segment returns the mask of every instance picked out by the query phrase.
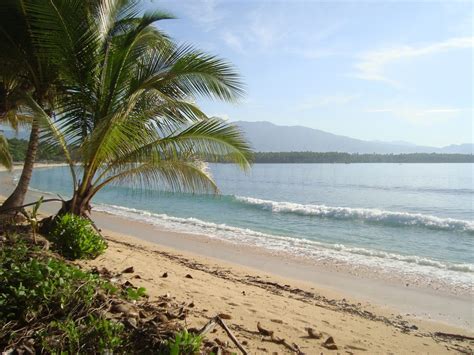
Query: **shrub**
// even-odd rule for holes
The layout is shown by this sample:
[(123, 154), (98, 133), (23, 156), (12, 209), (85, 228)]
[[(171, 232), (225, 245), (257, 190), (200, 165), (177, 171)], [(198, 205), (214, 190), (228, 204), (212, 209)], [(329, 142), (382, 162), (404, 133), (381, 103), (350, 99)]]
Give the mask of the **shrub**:
[[(105, 294), (114, 294), (119, 290), (95, 274), (81, 270), (77, 267), (43, 253), (38, 247), (29, 246), (20, 240), (11, 245), (6, 245), (0, 248), (0, 322), (3, 326), (0, 330), (0, 350), (12, 344), (18, 344), (26, 334), (38, 341), (44, 351), (51, 353), (60, 353), (64, 352), (75, 353), (82, 351), (93, 353), (102, 353), (106, 350), (113, 350), (122, 346), (126, 340), (123, 324), (106, 319), (99, 312), (95, 312), (101, 304), (97, 297), (98, 292)], [(25, 332), (26, 327), (31, 327), (34, 331)]]
[(198, 353), (201, 346), (202, 338), (201, 336), (197, 336), (188, 332), (186, 329), (181, 332), (179, 332), (175, 335), (175, 339), (168, 341), (168, 353), (171, 355), (190, 354), (194, 354)]
[(123, 344), (126, 337), (124, 333), (124, 324), (90, 314), (86, 317), (80, 318), (74, 320), (70, 318), (63, 321), (52, 321), (47, 328), (42, 330), (39, 335), (41, 339), (41, 344), (44, 349), (53, 354), (67, 353), (71, 354), (78, 353), (85, 348), (90, 351), (94, 351), (98, 353), (110, 352), (118, 348)]
[[(117, 302), (131, 304), (130, 300), (136, 301), (146, 296), (146, 290), (141, 287), (137, 288), (132, 285), (116, 285), (98, 271), (91, 272), (83, 270), (55, 254), (43, 249), (24, 236), (14, 234), (0, 240), (0, 349), (8, 353), (83, 354), (100, 354), (109, 353), (126, 354), (130, 353), (193, 354), (199, 350), (201, 339), (183, 331), (170, 340), (172, 330), (177, 328), (172, 323), (169, 329), (152, 321), (144, 323), (133, 324), (127, 314), (118, 315), (109, 311), (109, 306)], [(149, 305), (139, 307), (147, 314), (151, 314), (158, 309)]]
[(65, 309), (71, 305), (76, 305), (80, 302), (86, 305), (91, 303), (98, 287), (105, 283), (96, 275), (85, 272), (76, 267), (68, 265), (64, 262), (56, 259), (48, 258), (42, 259), (32, 258), (27, 247), (23, 244), (17, 243), (14, 248), (3, 248), (0, 253), (0, 319), (4, 321), (15, 320), (22, 322), (28, 322), (41, 314), (48, 314)]
[(94, 230), (89, 220), (72, 214), (65, 214), (65, 215), (58, 217), (55, 222), (49, 237), (54, 244), (58, 252), (65, 257), (73, 260), (76, 259), (93, 259), (102, 254), (107, 247), (106, 241)]

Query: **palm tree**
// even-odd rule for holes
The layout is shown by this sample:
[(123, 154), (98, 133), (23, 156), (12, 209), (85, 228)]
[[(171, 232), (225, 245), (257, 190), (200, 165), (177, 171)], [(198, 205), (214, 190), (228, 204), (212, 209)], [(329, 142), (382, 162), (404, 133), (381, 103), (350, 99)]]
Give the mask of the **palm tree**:
[[(52, 113), (54, 93), (56, 88), (57, 74), (56, 66), (41, 51), (32, 32), (35, 20), (35, 15), (28, 6), (33, 1), (21, 0), (2, 0), (0, 4), (0, 85), (2, 89), (0, 93), (0, 120), (4, 121), (21, 120), (31, 121), (31, 130), (27, 152), (22, 172), (15, 190), (6, 200), (0, 208), (0, 213), (9, 213), (23, 204), (31, 177), (38, 147), (41, 124), (37, 115), (30, 108), (32, 104), (41, 107), (43, 112)], [(2, 142), (3, 152), (5, 152), (5, 144)], [(8, 159), (4, 161), (9, 164), (8, 156), (2, 155)]]
[[(48, 5), (36, 4), (34, 10), (41, 22), (36, 27), (49, 29), (48, 33), (41, 31), (36, 34), (41, 43), (46, 43), (50, 58), (57, 63), (66, 87), (65, 94), (60, 96), (54, 120), (38, 105), (34, 110), (50, 128), (49, 142), (59, 143), (64, 150), (71, 169), (74, 187), (72, 199), (65, 203), (60, 213), (68, 212), (84, 216), (90, 209), (90, 202), (97, 192), (109, 184), (130, 181), (134, 183), (151, 184), (157, 183), (179, 191), (217, 191), (217, 187), (207, 171), (203, 161), (224, 158), (245, 168), (249, 166), (250, 148), (236, 127), (217, 118), (208, 118), (195, 103), (197, 96), (232, 102), (237, 101), (243, 92), (241, 81), (231, 65), (217, 57), (203, 53), (190, 46), (177, 46), (153, 25), (157, 21), (172, 18), (168, 14), (157, 11), (141, 15), (136, 1), (120, 0), (96, 1), (97, 5), (85, 11), (81, 0), (55, 1), (62, 5), (55, 19)], [(77, 164), (70, 156), (78, 157)], [(73, 16), (70, 7), (76, 9)]]

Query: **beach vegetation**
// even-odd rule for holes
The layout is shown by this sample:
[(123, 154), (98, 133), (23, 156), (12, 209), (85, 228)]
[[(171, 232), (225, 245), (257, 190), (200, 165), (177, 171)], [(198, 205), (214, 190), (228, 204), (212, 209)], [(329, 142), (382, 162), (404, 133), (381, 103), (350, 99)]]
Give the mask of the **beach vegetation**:
[(453, 154), (431, 153), (417, 153), (395, 154), (378, 154), (374, 153), (370, 154), (348, 153), (338, 152), (311, 152), (258, 152), (254, 153), (254, 163), (337, 163), (341, 164), (360, 163), (474, 163), (474, 155), (470, 154)]
[[(44, 142), (39, 141), (38, 149), (36, 157), (36, 161), (59, 162), (65, 162), (63, 151), (58, 147), (49, 145)], [(23, 139), (13, 138), (8, 138), (8, 148), (13, 161), (14, 162), (23, 162), (25, 159), (28, 147), (28, 141)]]
[(5, 349), (11, 346), (19, 345), (27, 341), (25, 346), (53, 353), (88, 351), (97, 351), (101, 352), (105, 349), (113, 349), (122, 344), (121, 335), (124, 326), (111, 321), (92, 311), (98, 306), (97, 299), (98, 291), (104, 294), (116, 292), (116, 288), (110, 287), (109, 283), (96, 275), (82, 270), (48, 254), (35, 245), (29, 245), (22, 239), (17, 236), (11, 236), (9, 244), (3, 245), (0, 251), (0, 325), (0, 348)]
[(146, 289), (143, 287), (136, 288), (130, 287), (129, 287), (125, 289), (125, 290), (127, 297), (129, 300), (136, 301), (146, 296)]
[(182, 331), (175, 334), (175, 338), (168, 341), (168, 349), (169, 355), (194, 354), (198, 353), (200, 348), (201, 348), (202, 338), (201, 336), (195, 335), (189, 332), (186, 329)]
[(180, 354), (193, 354), (199, 351), (202, 339), (187, 332), (175, 321), (168, 321), (165, 325), (154, 321), (167, 312), (178, 312), (181, 305), (170, 305), (164, 310), (154, 306), (146, 301), (144, 288), (126, 284), (117, 283), (115, 276), (105, 269), (87, 271), (39, 245), (31, 242), (26, 229), (17, 225), (19, 232), (9, 232), (0, 239), (0, 349), (9, 353), (49, 353), (53, 354), (66, 353), (134, 353), (138, 352), (168, 354), (173, 349), (178, 349)]
[(79, 259), (93, 259), (102, 254), (107, 249), (107, 244), (105, 240), (94, 228), (90, 220), (76, 215), (65, 213), (54, 220), (54, 224), (48, 236), (53, 243), (54, 248), (62, 255), (67, 258), (72, 260)]

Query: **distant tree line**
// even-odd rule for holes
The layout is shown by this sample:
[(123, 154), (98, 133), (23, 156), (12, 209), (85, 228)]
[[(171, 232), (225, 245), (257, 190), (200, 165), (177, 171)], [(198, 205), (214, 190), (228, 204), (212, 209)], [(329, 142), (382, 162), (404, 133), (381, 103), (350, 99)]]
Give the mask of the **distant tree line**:
[[(450, 154), (428, 153), (392, 154), (367, 154), (332, 152), (255, 152), (253, 158), (253, 163), (339, 163), (343, 164), (354, 163), (474, 163), (474, 155), (470, 154)], [(53, 161), (57, 162), (64, 161), (64, 156), (60, 148), (56, 147), (50, 147), (40, 142), (37, 161)], [(8, 140), (10, 152), (15, 162), (20, 162), (24, 160), (26, 153), (28, 142), (22, 139), (13, 138)]]
[[(38, 149), (36, 160), (39, 161), (51, 161), (60, 162), (65, 161), (63, 153), (59, 147), (54, 147), (48, 146), (43, 143), (40, 143)], [(14, 162), (23, 162), (26, 156), (28, 141), (22, 139), (12, 138), (8, 140), (10, 153)]]
[(257, 163), (347, 163), (437, 163), (474, 163), (474, 156), (471, 154), (449, 154), (427, 153), (393, 154), (366, 154), (331, 152), (258, 152), (254, 154), (254, 162)]

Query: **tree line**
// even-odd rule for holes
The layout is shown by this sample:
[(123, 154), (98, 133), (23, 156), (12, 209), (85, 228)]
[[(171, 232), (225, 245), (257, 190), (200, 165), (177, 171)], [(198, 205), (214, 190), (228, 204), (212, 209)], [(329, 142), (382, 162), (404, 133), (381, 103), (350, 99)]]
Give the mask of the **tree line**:
[[(254, 152), (253, 159), (253, 163), (339, 163), (343, 164), (356, 163), (474, 163), (474, 156), (470, 154), (450, 154), (428, 153), (390, 154), (367, 154), (332, 152)], [(58, 146), (53, 147), (41, 142), (38, 147), (37, 160), (44, 161), (65, 162), (64, 153)], [(28, 141), (23, 139), (11, 138), (8, 142), (11, 156), (15, 162), (23, 162), (26, 156)]]
[(355, 154), (336, 152), (256, 152), (254, 155), (254, 163), (342, 163), (346, 164), (353, 163), (474, 163), (474, 156), (471, 154), (449, 154), (427, 153), (393, 154)]
[[(53, 147), (49, 146), (42, 142), (40, 142), (39, 145), (36, 160), (41, 161), (65, 162), (64, 154), (59, 147)], [(8, 145), (10, 153), (14, 162), (23, 162), (26, 156), (28, 145), (28, 141), (23, 139), (13, 138), (8, 139)]]

